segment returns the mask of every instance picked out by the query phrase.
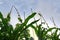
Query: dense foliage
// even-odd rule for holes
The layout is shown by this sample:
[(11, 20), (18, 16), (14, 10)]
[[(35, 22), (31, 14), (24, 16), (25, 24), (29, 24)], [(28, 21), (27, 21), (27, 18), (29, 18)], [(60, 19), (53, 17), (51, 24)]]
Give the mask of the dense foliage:
[[(6, 18), (4, 18), (1, 12), (0, 13), (0, 40), (33, 40), (33, 39), (30, 35), (28, 27), (29, 28), (30, 27), (34, 29), (36, 36), (37, 34), (38, 40), (60, 40), (59, 35), (60, 37), (60, 34), (56, 34), (58, 33), (59, 30), (60, 32), (60, 28), (55, 27), (51, 28), (47, 25), (48, 28), (46, 28), (42, 27), (42, 23), (43, 25), (42, 21), (41, 24), (38, 25), (37, 22), (41, 19), (35, 20), (32, 22), (28, 24), (27, 24), (31, 18), (33, 18), (36, 14), (36, 12), (34, 12), (25, 19), (24, 22), (21, 21), (23, 21), (20, 16), (19, 18), (18, 16), (18, 19), (20, 23), (17, 23), (15, 29), (13, 29), (13, 26), (9, 23), (11, 18), (10, 17), (11, 12), (10, 14), (9, 12)], [(43, 17), (42, 18), (44, 17), (40, 14), (37, 14), (41, 16), (39, 17)], [(47, 33), (50, 32), (51, 32), (51, 35)], [(36, 22), (36, 26), (32, 24), (35, 24)], [(55, 30), (53, 33), (52, 30)], [(45, 23), (47, 24), (46, 21)]]

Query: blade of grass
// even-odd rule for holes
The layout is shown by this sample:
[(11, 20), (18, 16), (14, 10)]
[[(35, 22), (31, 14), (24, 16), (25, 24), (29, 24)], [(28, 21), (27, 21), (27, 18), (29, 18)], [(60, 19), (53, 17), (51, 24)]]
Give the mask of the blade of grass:
[(46, 24), (48, 28), (49, 28), (48, 24), (44, 18), (41, 13), (38, 13), (39, 16), (42, 17)]
[(14, 7), (18, 15), (18, 19), (22, 24), (22, 20), (18, 10), (14, 5)]

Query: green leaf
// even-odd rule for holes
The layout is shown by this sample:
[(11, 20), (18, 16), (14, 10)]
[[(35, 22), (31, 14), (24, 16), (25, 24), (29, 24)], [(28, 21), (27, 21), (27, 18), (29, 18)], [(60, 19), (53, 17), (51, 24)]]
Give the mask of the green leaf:
[(7, 18), (10, 18), (10, 13), (8, 13)]
[(0, 13), (0, 18), (3, 19), (3, 16), (1, 12)]
[(27, 25), (21, 32), (21, 33), (28, 28), (33, 24), (39, 21), (39, 20), (40, 19), (36, 20)]
[(22, 23), (22, 19), (20, 18), (17, 19)]
[(10, 13), (8, 13), (7, 17), (7, 21), (10, 21)]
[(47, 31), (43, 34), (45, 35), (49, 32), (53, 30), (53, 29), (57, 29), (58, 28), (55, 27), (47, 29)]
[(20, 36), (18, 35), (21, 35), (24, 31), (25, 30), (31, 26), (33, 24), (39, 21), (39, 20), (39, 19), (32, 22), (26, 26), (25, 27), (25, 28), (20, 31), (21, 32), (17, 34), (15, 38), (16, 39), (18, 39), (16, 38)]
[(33, 13), (27, 17), (24, 22), (25, 26), (28, 22), (28, 21), (36, 15), (36, 13)]
[(37, 36), (38, 29), (37, 31), (37, 28), (33, 25), (31, 25), (31, 28), (33, 28)]

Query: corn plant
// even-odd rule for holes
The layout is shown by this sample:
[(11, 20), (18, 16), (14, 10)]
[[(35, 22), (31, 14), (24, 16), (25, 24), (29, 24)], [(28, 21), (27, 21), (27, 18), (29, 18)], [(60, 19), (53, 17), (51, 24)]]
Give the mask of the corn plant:
[[(27, 38), (24, 40), (30, 40), (28, 38), (30, 37), (28, 31), (24, 31), (28, 29), (27, 28), (31, 27), (30, 26), (38, 21), (40, 20), (36, 20), (27, 25), (28, 21), (36, 15), (36, 13), (33, 13), (26, 18), (24, 22), (20, 21), (23, 19), (19, 18), (17, 19), (21, 22), (23, 23), (19, 24), (16, 24), (16, 28), (14, 30), (11, 24), (9, 24), (10, 18), (10, 12), (7, 16), (7, 18), (4, 18), (1, 12), (0, 13), (0, 19), (3, 21), (0, 21), (0, 28), (1, 26), (0, 35), (0, 39), (3, 40), (17, 40), (19, 39), (18, 38), (22, 38), (23, 40), (23, 38)], [(26, 35), (24, 35), (24, 32), (26, 32)], [(18, 40), (22, 40), (20, 39)]]
[(1, 18), (0, 25), (0, 29), (1, 27), (0, 34), (0, 39), (3, 40), (11, 40), (9, 39), (12, 35), (11, 34), (11, 31), (13, 31), (13, 28), (11, 24), (9, 24), (10, 18), (10, 12), (7, 16), (7, 18), (4, 18), (1, 12), (0, 13), (0, 20)]
[[(24, 14), (24, 23), (20, 15), (19, 15), (19, 13), (17, 9), (15, 6), (12, 6), (12, 7), (6, 18), (3, 17), (2, 13), (0, 12), (0, 40), (34, 40), (33, 37), (30, 36), (29, 29), (28, 29), (30, 27), (34, 29), (36, 35), (37, 35), (38, 38), (38, 40), (60, 40), (59, 36), (60, 36), (60, 34), (57, 34), (59, 30), (60, 31), (60, 28), (57, 28), (57, 27), (52, 27), (51, 29), (48, 25), (48, 24), (44, 18), (41, 14), (38, 14), (41, 18), (43, 18), (43, 19), (45, 22), (44, 23), (46, 23), (47, 26), (47, 28), (44, 27), (42, 27), (42, 25), (43, 23), (41, 22), (41, 24), (38, 25), (37, 22), (41, 19), (36, 20), (34, 19), (34, 21), (28, 24), (29, 21), (32, 18), (36, 15), (36, 12), (34, 12), (30, 15), (26, 19)], [(15, 8), (16, 11), (17, 11), (17, 14), (18, 14), (18, 19), (20, 23), (17, 23), (15, 29), (13, 29), (13, 26), (9, 23), (11, 18), (10, 15), (11, 14), (12, 10), (13, 7)], [(48, 32), (51, 32), (51, 35), (48, 34)], [(53, 20), (54, 25), (56, 25), (53, 19)], [(52, 31), (55, 29), (55, 31), (53, 32)], [(35, 25), (32, 24), (35, 24)], [(36, 26), (35, 26), (36, 25)]]

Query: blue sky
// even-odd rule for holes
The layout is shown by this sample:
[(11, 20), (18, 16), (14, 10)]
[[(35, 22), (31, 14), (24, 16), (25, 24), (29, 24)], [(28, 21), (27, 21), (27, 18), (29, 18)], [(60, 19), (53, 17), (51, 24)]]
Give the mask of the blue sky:
[[(10, 10), (12, 6), (13, 5), (17, 6), (16, 7), (19, 11), (22, 17), (23, 17), (23, 13), (25, 10), (26, 16), (31, 13), (31, 9), (32, 7), (33, 11), (39, 12), (39, 10), (49, 24), (53, 24), (52, 23), (50, 20), (51, 17), (53, 17), (55, 22), (58, 27), (60, 26), (60, 0), (0, 0), (0, 10), (3, 14), (5, 17)], [(13, 25), (18, 21), (17, 20), (17, 15), (15, 10), (13, 8), (13, 11), (11, 15), (12, 19), (11, 21)], [(38, 15), (37, 16), (38, 18)], [(15, 20), (15, 23), (14, 22)]]

